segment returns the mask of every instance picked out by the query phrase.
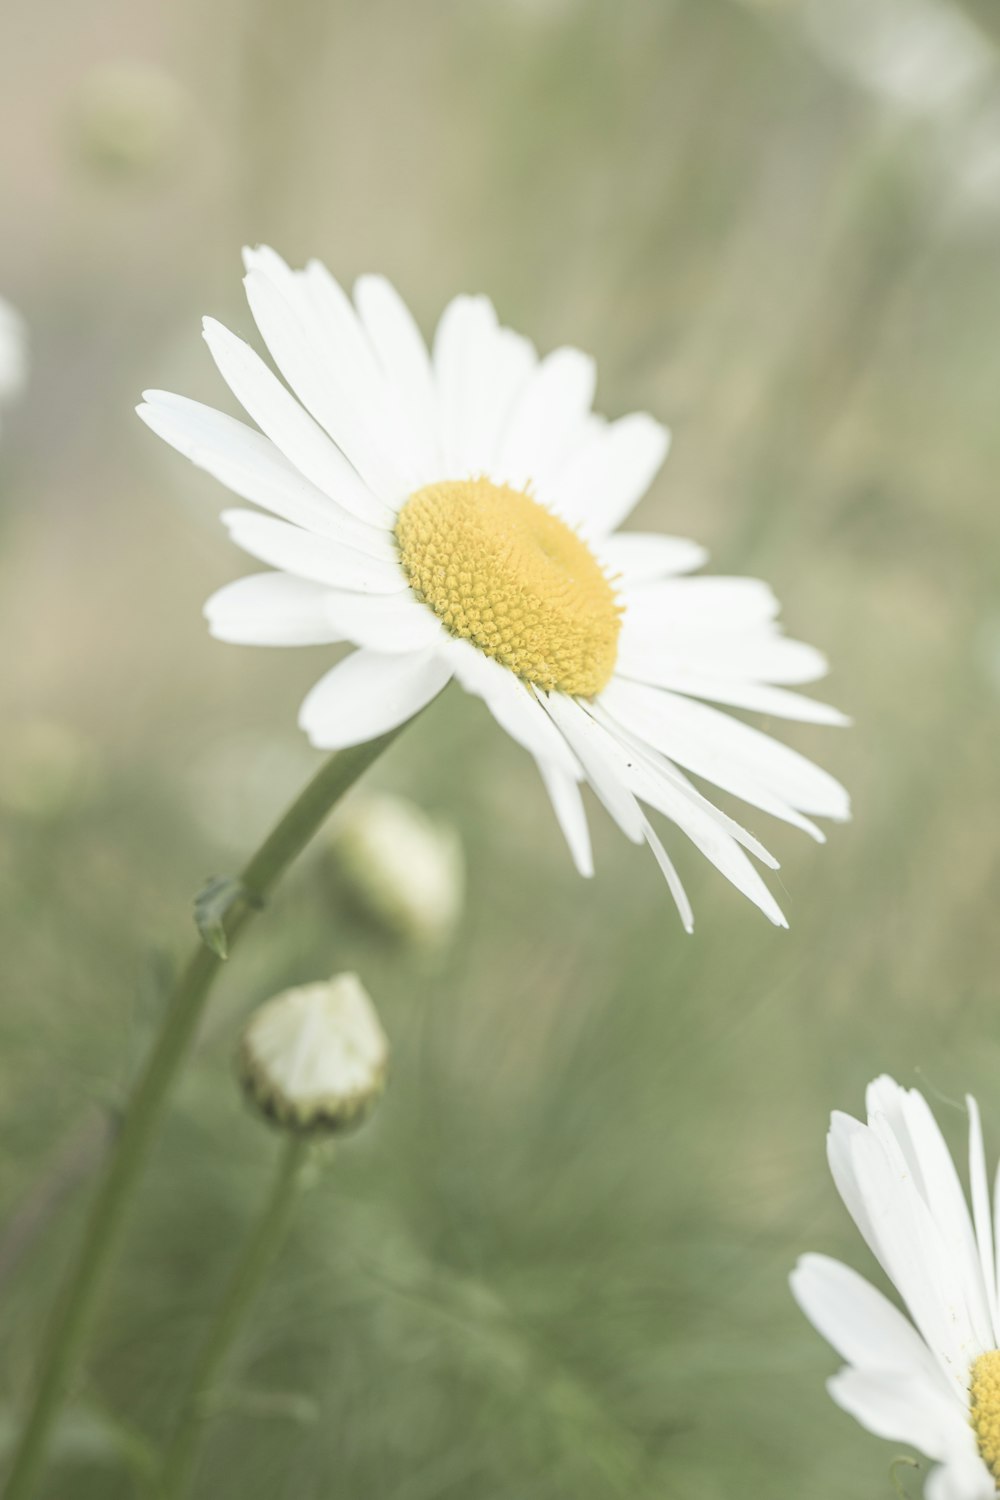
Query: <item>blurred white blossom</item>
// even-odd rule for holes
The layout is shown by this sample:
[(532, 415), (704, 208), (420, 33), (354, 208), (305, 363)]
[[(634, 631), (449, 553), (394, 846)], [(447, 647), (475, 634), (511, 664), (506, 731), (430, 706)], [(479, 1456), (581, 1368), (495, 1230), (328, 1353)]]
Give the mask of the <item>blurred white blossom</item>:
[(368, 915), (398, 938), (429, 947), (442, 945), (453, 934), (463, 909), (465, 885), (464, 858), (460, 839), (454, 827), (431, 819), (423, 810), (405, 798), (389, 795), (374, 795), (357, 800), (336, 825), (330, 842), (334, 859), (351, 892)]
[(27, 365), (27, 341), (25, 324), (21, 317), (9, 303), (0, 296), (0, 407), (18, 395), (25, 382)]
[(806, 29), (822, 52), (840, 69), (902, 108), (922, 114), (951, 110), (992, 78), (996, 64), (993, 46), (972, 20), (947, 0), (808, 0), (803, 13)]

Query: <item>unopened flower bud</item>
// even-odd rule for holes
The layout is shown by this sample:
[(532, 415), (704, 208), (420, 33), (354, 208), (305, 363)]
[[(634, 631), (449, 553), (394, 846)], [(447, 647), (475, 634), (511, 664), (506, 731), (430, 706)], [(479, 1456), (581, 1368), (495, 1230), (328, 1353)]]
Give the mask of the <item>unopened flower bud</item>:
[(274, 1124), (294, 1133), (323, 1135), (349, 1132), (361, 1125), (384, 1090), (388, 1059), (388, 1042), (370, 998), (355, 974), (341, 974), (329, 980), (287, 990), (262, 1006), (251, 1019), (244, 1034), (239, 1061), (240, 1079), (250, 1103)]
[(388, 794), (359, 799), (336, 825), (331, 844), (334, 860), (349, 890), (366, 914), (399, 939), (426, 947), (439, 947), (451, 936), (460, 917), (464, 899), (464, 863), (461, 842), (454, 828), (437, 822), (409, 800)]

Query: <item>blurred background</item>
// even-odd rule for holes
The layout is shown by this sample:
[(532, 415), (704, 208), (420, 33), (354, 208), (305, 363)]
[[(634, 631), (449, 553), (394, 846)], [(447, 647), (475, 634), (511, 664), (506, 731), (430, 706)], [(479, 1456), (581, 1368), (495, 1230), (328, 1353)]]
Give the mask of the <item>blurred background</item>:
[(30, 383), (0, 437), (0, 953), (0, 1444), (7, 1442), (95, 1165), (191, 932), (190, 899), (207, 875), (231, 870), (317, 763), (295, 726), (297, 705), (330, 653), (250, 651), (210, 641), (200, 615), (205, 596), (249, 567), (216, 522), (227, 495), (145, 431), (131, 411), (145, 385), (229, 404), (198, 333), (204, 312), (251, 336), (240, 284), (240, 245), (268, 240), (295, 263), (320, 255), (343, 282), (374, 268), (394, 279), (427, 331), (456, 290), (489, 291), (504, 319), (546, 347), (575, 342), (598, 357), (601, 410), (649, 409), (674, 427), (674, 454), (633, 524), (699, 538), (717, 570), (761, 574), (778, 590), (789, 632), (825, 648), (835, 669), (822, 694), (855, 716), (852, 731), (774, 726), (849, 785), (857, 814), (823, 849), (756, 813), (745, 817), (783, 861), (777, 889), (792, 930), (776, 932), (678, 837), (671, 840), (699, 921), (685, 939), (655, 865), (594, 814), (599, 875), (577, 880), (528, 758), (453, 688), (407, 733), (359, 790), (405, 795), (458, 833), (467, 869), (464, 919), (431, 949), (361, 913), (331, 833), (302, 860), (227, 971), (147, 1177), (84, 1380), (60, 1432), (47, 1500), (125, 1500), (173, 1419), (196, 1343), (268, 1181), (278, 1144), (241, 1104), (230, 1063), (243, 1017), (280, 987), (354, 967), (363, 975), (393, 1042), (393, 1082), (380, 1112), (308, 1192), (210, 1429), (196, 1495), (298, 1500), (365, 1494), (390, 1500), (891, 1499), (894, 1449), (860, 1432), (823, 1393), (836, 1361), (790, 1303), (785, 1276), (800, 1251), (821, 1248), (873, 1271), (828, 1181), (822, 1136), (831, 1106), (861, 1112), (863, 1084), (881, 1069), (927, 1088), (959, 1153), (964, 1090), (979, 1093), (993, 1150), (1000, 1148), (997, 805), (1000, 792), (1000, 17), (991, 0), (538, 0), (5, 0), (0, 17), (0, 287), (30, 326)]

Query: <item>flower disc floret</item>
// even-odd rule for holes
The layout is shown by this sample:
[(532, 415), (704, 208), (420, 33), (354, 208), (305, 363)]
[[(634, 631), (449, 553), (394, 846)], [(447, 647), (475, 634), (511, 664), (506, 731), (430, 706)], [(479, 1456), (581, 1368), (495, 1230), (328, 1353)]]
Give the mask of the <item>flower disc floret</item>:
[(972, 1424), (976, 1433), (980, 1454), (994, 1478), (1000, 1481), (1000, 1350), (993, 1350), (980, 1355), (973, 1363), (970, 1378), (970, 1407)]
[(395, 532), (403, 568), (412, 589), (454, 636), (467, 640), (521, 678), (544, 690), (591, 698), (605, 688), (614, 671), (621, 620), (614, 590), (588, 546), (571, 528), (523, 491), (482, 478), (434, 483), (414, 493), (399, 512)]

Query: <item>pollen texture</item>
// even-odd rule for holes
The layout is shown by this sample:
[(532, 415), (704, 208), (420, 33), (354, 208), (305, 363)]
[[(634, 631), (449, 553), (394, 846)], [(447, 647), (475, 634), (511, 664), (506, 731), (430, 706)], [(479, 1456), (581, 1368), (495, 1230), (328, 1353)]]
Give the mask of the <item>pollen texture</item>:
[(1000, 1350), (993, 1350), (978, 1357), (972, 1365), (970, 1380), (970, 1413), (981, 1456), (994, 1478), (1000, 1481)]
[(482, 478), (436, 483), (414, 493), (399, 512), (395, 533), (404, 572), (417, 597), (429, 606), (452, 634), (469, 642), (525, 680), (544, 690), (586, 697), (595, 695), (609, 682), (616, 661), (621, 612), (612, 587), (587, 545), (565, 524), (524, 492)]

